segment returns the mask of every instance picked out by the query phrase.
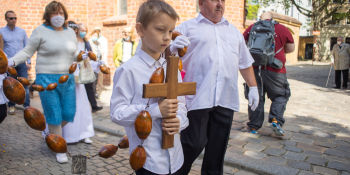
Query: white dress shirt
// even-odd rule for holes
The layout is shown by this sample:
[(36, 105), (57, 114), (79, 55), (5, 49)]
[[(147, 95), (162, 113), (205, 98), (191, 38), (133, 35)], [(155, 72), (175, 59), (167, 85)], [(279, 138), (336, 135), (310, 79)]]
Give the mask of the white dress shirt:
[(10, 101), (6, 98), (6, 97), (3, 91), (4, 90), (3, 87), (3, 81), (7, 76), (7, 75), (5, 72), (4, 74), (0, 74), (0, 104), (6, 104), (8, 102)]
[(231, 109), (235, 111), (239, 111), (239, 98), (237, 82), (238, 80), (238, 70), (250, 67), (254, 61), (247, 48), (242, 34), (231, 24), (223, 17), (220, 23), (215, 24), (210, 21), (200, 14), (196, 18), (186, 21), (178, 26), (175, 30), (188, 37), (191, 43), (188, 48), (186, 53), (182, 59), (183, 61), (183, 68), (186, 73), (183, 82), (197, 82), (196, 94), (186, 96), (186, 103), (188, 110), (192, 110), (210, 108), (216, 106), (220, 106)]
[[(164, 58), (160, 58), (158, 62), (141, 49), (140, 48), (130, 60), (123, 64), (116, 70), (113, 81), (114, 82), (112, 95), (110, 104), (111, 118), (112, 121), (120, 125), (124, 126), (129, 140), (129, 152), (131, 153), (136, 147), (142, 143), (135, 132), (134, 123), (137, 116), (142, 110), (144, 110), (149, 99), (145, 98), (142, 98), (143, 88), (143, 84), (148, 84), (152, 74), (156, 69), (166, 61)], [(152, 130), (149, 136), (144, 140), (143, 145), (146, 151), (147, 155), (146, 161), (143, 168), (158, 174), (164, 174), (173, 173), (180, 169), (183, 163), (183, 153), (179, 134), (175, 134), (174, 139), (174, 147), (169, 149), (161, 149), (162, 139), (162, 130), (161, 126), (162, 116), (158, 104), (159, 98), (151, 98), (149, 108), (146, 110), (150, 113), (152, 120)], [(183, 96), (178, 98), (179, 102), (178, 107), (177, 116), (180, 120), (180, 130), (184, 129), (188, 126), (187, 111), (185, 105), (185, 99)], [(178, 76), (178, 80), (181, 81), (181, 76), (179, 72)], [(166, 73), (166, 64), (164, 64), (164, 69)]]

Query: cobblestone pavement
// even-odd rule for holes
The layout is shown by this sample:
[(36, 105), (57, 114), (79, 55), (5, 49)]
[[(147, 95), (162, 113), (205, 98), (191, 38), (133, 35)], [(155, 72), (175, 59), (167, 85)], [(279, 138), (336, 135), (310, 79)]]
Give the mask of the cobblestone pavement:
[[(247, 102), (244, 98), (242, 85), (243, 79), (239, 79), (241, 110), (235, 114), (228, 147), (225, 159), (225, 174), (256, 174), (299, 175), (327, 174), (336, 175), (350, 175), (350, 107), (350, 90), (337, 90), (325, 87), (329, 69), (329, 65), (324, 63), (316, 63), (312, 66), (310, 62), (302, 62), (297, 65), (287, 66), (288, 79), (292, 93), (285, 113), (286, 123), (284, 127), (286, 134), (283, 138), (275, 136), (267, 123), (259, 130), (259, 134), (254, 135), (249, 133), (241, 132), (241, 128), (247, 123)], [(50, 172), (50, 169), (59, 169), (64, 172), (70, 172), (69, 164), (63, 165), (57, 164), (53, 155), (48, 149), (37, 131), (32, 130), (25, 125), (22, 118), (9, 116), (0, 127), (0, 150), (6, 150), (0, 154), (0, 160), (6, 162), (0, 164), (0, 171), (19, 171), (17, 167), (21, 170), (18, 174), (23, 174), (23, 170)], [(99, 105), (105, 106), (103, 110), (94, 114), (94, 129), (118, 136), (122, 136), (124, 132), (123, 128), (111, 122), (109, 118), (109, 101), (111, 94), (111, 90), (109, 86), (102, 94), (99, 100)], [(95, 158), (88, 162), (89, 171), (96, 174), (98, 169), (107, 171), (110, 164), (117, 168), (116, 172), (108, 172), (106, 173), (131, 173), (128, 163), (127, 151), (121, 150), (110, 160)], [(104, 144), (118, 141), (117, 137), (99, 133), (93, 139), (93, 145), (78, 144), (69, 146), (69, 150), (73, 153), (80, 151), (84, 153), (94, 154)], [(199, 158), (193, 166), (191, 174), (199, 174), (201, 162)], [(334, 87), (334, 71), (327, 86)], [(265, 111), (269, 110), (270, 101), (266, 99)], [(3, 146), (3, 141), (8, 142)], [(122, 170), (117, 169), (122, 166)]]
[[(225, 163), (229, 165), (245, 169), (260, 174), (295, 175), (329, 174), (340, 175), (350, 175), (350, 110), (349, 106), (350, 102), (350, 89), (344, 90), (338, 90), (330, 88), (334, 86), (334, 70), (331, 74), (327, 89), (325, 86), (330, 66), (328, 63), (322, 63), (300, 62), (296, 65), (287, 66), (288, 78), (290, 85), (292, 96), (291, 96), (285, 113), (286, 123), (284, 127), (286, 134), (283, 138), (275, 136), (267, 123), (259, 130), (259, 134), (255, 135), (249, 133), (241, 132), (241, 128), (245, 126), (248, 120), (247, 113), (247, 100), (244, 99), (242, 83), (242, 78), (239, 79), (239, 85), (241, 109), (239, 113), (235, 113), (229, 144), (226, 155)], [(108, 89), (102, 94), (100, 103), (107, 107), (107, 108), (97, 114), (94, 119), (95, 128), (107, 131), (117, 135), (124, 135), (123, 128), (117, 126), (109, 121), (109, 111), (108, 107), (111, 90)], [(266, 99), (265, 111), (269, 112), (270, 100)], [(266, 118), (269, 113), (265, 113)]]
[[(9, 115), (0, 126), (0, 175), (51, 175), (71, 174), (72, 159), (70, 157), (68, 163), (64, 164), (60, 164), (56, 162), (55, 154), (49, 150), (40, 132), (32, 129), (24, 122), (22, 110), (17, 110), (16, 115)], [(102, 175), (108, 174), (115, 175), (129, 175), (133, 173), (132, 169), (130, 168), (129, 161), (128, 149), (119, 149), (116, 155), (108, 159), (101, 158), (97, 156), (87, 160), (87, 174), (91, 175), (95, 174)], [(95, 136), (92, 138), (93, 142), (92, 144), (79, 143), (68, 145), (68, 151), (73, 155), (77, 155), (79, 154), (91, 156), (96, 154), (104, 144), (118, 144), (120, 137), (97, 131)], [(254, 174), (229, 166), (225, 166), (225, 175), (239, 174), (244, 175), (254, 175)], [(197, 160), (193, 166), (191, 173), (193, 175), (199, 175), (200, 170), (201, 160)], [(37, 107), (41, 105), (38, 102), (38, 97), (35, 97), (31, 105)]]

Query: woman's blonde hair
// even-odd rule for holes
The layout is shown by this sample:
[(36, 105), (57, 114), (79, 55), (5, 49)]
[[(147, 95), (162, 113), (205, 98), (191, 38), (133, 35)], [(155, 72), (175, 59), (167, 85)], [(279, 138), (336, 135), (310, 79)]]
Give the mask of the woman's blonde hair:
[[(45, 8), (45, 11), (43, 16), (44, 24), (49, 25), (51, 25), (50, 18), (51, 14), (55, 13), (56, 12), (60, 9), (62, 9), (64, 13), (65, 22), (68, 19), (68, 14), (66, 9), (64, 5), (60, 2), (55, 1), (51, 1)], [(63, 27), (67, 27), (67, 23), (66, 22), (64, 23)]]
[(148, 0), (141, 5), (138, 11), (136, 22), (137, 22), (141, 23), (145, 28), (155, 16), (162, 12), (170, 16), (172, 19), (177, 20), (179, 19), (179, 17), (175, 10), (167, 3), (162, 0)]

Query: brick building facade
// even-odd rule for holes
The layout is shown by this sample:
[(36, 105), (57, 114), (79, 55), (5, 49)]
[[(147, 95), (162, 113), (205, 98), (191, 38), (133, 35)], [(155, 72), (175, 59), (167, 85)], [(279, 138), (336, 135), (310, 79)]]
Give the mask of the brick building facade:
[[(112, 61), (112, 49), (114, 44), (121, 36), (121, 30), (126, 26), (134, 26), (137, 12), (139, 5), (146, 0), (59, 0), (66, 6), (69, 15), (69, 19), (77, 22), (86, 24), (91, 32), (93, 28), (98, 26), (102, 28), (102, 33), (108, 40), (108, 45), (109, 49), (108, 60), (109, 66), (114, 69)], [(18, 18), (17, 22), (17, 26), (24, 28), (29, 36), (36, 27), (42, 24), (42, 18), (45, 6), (52, 0), (0, 0), (0, 16), (0, 27), (5, 26), (6, 22), (3, 15), (8, 10), (12, 10), (16, 12)], [(243, 31), (244, 7), (244, 0), (226, 0), (225, 17), (241, 31)], [(196, 16), (198, 12), (197, 0), (165, 0), (173, 6), (180, 16), (180, 22), (190, 19)], [(31, 69), (30, 74), (30, 79), (33, 80), (35, 75), (34, 69)], [(106, 76), (105, 84), (109, 84), (113, 73), (110, 76)], [(33, 57), (32, 61), (35, 65), (35, 57)]]

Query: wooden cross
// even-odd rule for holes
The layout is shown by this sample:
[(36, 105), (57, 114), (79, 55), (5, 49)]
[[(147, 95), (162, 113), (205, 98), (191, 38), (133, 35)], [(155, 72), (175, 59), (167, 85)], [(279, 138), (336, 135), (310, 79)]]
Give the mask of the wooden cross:
[[(167, 68), (166, 79), (165, 83), (160, 83), (144, 84), (143, 87), (143, 98), (151, 98), (164, 97), (168, 99), (176, 99), (178, 95), (179, 96), (188, 95), (192, 95), (196, 93), (196, 83), (194, 82), (188, 82), (178, 83), (178, 67), (179, 57), (172, 56), (168, 56), (167, 58), (166, 56), (167, 62)], [(163, 149), (167, 149), (173, 147), (174, 143), (174, 135), (170, 135), (166, 134), (163, 130), (162, 137), (162, 147)]]

